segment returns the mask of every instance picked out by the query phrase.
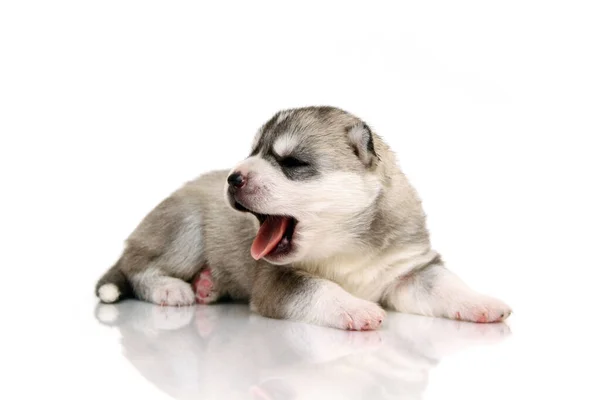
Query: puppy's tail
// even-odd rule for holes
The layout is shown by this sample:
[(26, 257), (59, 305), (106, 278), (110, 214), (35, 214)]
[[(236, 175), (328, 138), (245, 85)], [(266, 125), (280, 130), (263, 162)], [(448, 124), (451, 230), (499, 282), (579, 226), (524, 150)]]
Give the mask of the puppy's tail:
[(120, 268), (121, 259), (112, 267), (101, 277), (96, 286), (95, 293), (102, 303), (115, 303), (121, 300), (129, 297), (133, 297), (133, 289), (129, 281)]

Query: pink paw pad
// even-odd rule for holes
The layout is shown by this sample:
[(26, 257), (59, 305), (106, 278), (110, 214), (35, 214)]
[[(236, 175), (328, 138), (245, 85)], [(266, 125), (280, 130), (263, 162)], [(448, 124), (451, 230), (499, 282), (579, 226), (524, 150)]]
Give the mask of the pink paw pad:
[(501, 322), (508, 318), (512, 313), (510, 310), (494, 309), (489, 309), (485, 310), (476, 310), (472, 311), (468, 310), (464, 310), (461, 312), (455, 312), (450, 314), (453, 319), (460, 321), (464, 321), (478, 323), (482, 324), (491, 323), (496, 323)]
[(196, 296), (196, 302), (200, 304), (207, 304), (215, 301), (218, 294), (215, 289), (211, 271), (211, 269), (206, 267), (192, 283)]
[(345, 329), (349, 331), (370, 331), (378, 329), (382, 323), (384, 319), (377, 319), (369, 320), (361, 322), (350, 319), (350, 321), (347, 321), (345, 325)]
[(488, 318), (486, 314), (484, 313), (479, 316), (476, 321), (478, 323), (486, 323), (488, 322)]

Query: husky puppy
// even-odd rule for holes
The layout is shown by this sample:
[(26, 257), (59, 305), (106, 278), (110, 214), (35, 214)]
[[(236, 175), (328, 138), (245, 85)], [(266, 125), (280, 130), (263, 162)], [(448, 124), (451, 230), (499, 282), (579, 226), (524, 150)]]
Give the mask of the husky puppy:
[(378, 329), (385, 317), (385, 309), (409, 313), (484, 323), (505, 320), (512, 310), (502, 301), (476, 292), (445, 267), (440, 255), (432, 249), (420, 198), (398, 166), (393, 151), (364, 121), (345, 111), (332, 107), (306, 107), (278, 112), (258, 130), (248, 156), (230, 171), (213, 171), (185, 184), (163, 201), (145, 217), (127, 240), (120, 260), (97, 282), (96, 293), (103, 303), (113, 303), (129, 296), (165, 306), (183, 306), (198, 303), (209, 304), (224, 298), (249, 302), (252, 311), (271, 318), (294, 320), (342, 329), (359, 330)]

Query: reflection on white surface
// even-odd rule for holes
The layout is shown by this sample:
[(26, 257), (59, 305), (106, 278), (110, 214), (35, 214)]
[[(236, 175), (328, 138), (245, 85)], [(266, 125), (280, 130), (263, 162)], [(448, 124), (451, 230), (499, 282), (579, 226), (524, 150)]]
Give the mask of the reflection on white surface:
[(251, 313), (246, 305), (228, 304), (178, 308), (165, 308), (138, 301), (128, 301), (115, 305), (99, 305), (96, 311), (97, 320), (120, 331), (123, 355), (142, 375), (160, 390), (177, 399), (258, 399), (269, 400), (292, 399), (420, 399), (426, 390), (430, 371), (447, 355), (472, 345), (496, 343), (511, 334), (506, 324), (482, 325), (394, 313), (390, 313), (382, 329), (375, 332), (348, 332), (293, 322), (267, 319)]

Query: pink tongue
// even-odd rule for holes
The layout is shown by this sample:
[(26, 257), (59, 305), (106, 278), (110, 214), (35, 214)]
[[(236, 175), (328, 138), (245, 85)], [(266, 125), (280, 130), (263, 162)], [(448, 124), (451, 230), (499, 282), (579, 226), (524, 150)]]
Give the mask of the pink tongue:
[(271, 252), (276, 247), (283, 237), (289, 223), (289, 218), (283, 217), (277, 217), (269, 216), (261, 226), (253, 243), (251, 249), (251, 255), (256, 260), (260, 259)]

